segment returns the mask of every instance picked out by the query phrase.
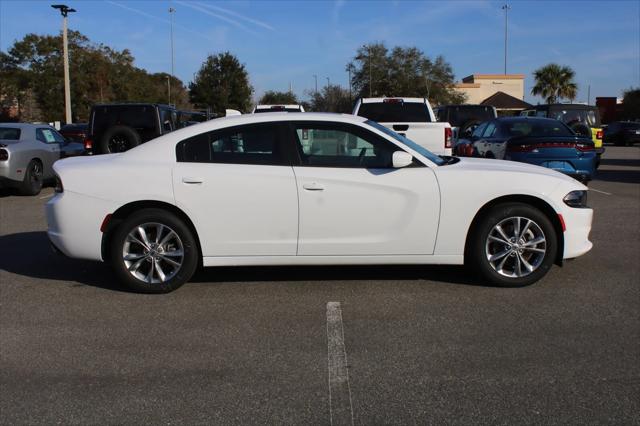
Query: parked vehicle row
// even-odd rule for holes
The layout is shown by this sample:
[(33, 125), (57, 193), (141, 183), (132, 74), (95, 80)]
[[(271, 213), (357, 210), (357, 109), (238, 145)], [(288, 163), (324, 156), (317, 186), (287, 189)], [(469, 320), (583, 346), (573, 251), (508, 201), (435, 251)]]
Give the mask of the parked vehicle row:
[(119, 278), (133, 289), (146, 292), (169, 292), (188, 281), (198, 266), (376, 264), (470, 264), (481, 281), (506, 286), (529, 285), (544, 276), (554, 263), (579, 256), (592, 249), (589, 235), (593, 211), (586, 206), (587, 188), (573, 179), (548, 169), (515, 162), (437, 156), (413, 141), (372, 120), (352, 115), (271, 113), (227, 117), (177, 130), (118, 155), (86, 156), (64, 160), (53, 165), (58, 177), (55, 196), (46, 204), (49, 237), (55, 247), (67, 256), (109, 262)]
[(609, 143), (620, 146), (632, 145), (636, 143), (640, 143), (640, 122), (635, 122), (628, 121), (624, 122), (614, 122), (609, 124), (604, 130), (604, 135), (603, 139), (605, 143)]
[(552, 169), (566, 174), (584, 182), (591, 180), (595, 173), (597, 157), (593, 141), (589, 138), (578, 135), (562, 122), (552, 119), (533, 117), (503, 117), (480, 124), (468, 139), (460, 140), (455, 147), (455, 154), (461, 156), (469, 156), (508, 160), (524, 162)]
[(434, 108), (434, 112), (439, 122), (448, 122), (452, 127), (454, 144), (460, 138), (468, 138), (478, 125), (481, 123), (498, 117), (496, 109), (493, 106), (465, 104), (463, 105), (442, 105)]

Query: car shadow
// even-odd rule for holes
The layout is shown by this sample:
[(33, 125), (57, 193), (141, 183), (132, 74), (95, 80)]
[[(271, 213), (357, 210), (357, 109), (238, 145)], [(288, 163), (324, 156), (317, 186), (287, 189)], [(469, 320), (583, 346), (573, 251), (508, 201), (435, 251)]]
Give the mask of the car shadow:
[(640, 170), (606, 170), (598, 169), (595, 176), (594, 181), (618, 182), (619, 183), (631, 183), (636, 184), (640, 183)]
[[(202, 268), (196, 274), (190, 282), (197, 283), (255, 282), (329, 281), (386, 280), (425, 280), (453, 284), (488, 287), (472, 277), (465, 268), (460, 266), (422, 265), (369, 265), (361, 266), (267, 266)], [(12, 234), (0, 236), (0, 269), (19, 275), (34, 278), (67, 282), (90, 286), (112, 291), (129, 292), (127, 288), (119, 284), (108, 266), (104, 263), (67, 258), (54, 252), (49, 242), (45, 231)]]
[(617, 166), (632, 167), (636, 167), (640, 168), (640, 159), (612, 159), (603, 158), (601, 161), (601, 166)]

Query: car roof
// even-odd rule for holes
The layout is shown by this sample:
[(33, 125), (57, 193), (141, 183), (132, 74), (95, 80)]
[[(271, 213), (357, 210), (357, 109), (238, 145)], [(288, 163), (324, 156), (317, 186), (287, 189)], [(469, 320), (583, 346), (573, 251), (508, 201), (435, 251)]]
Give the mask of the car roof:
[(0, 123), (0, 127), (8, 128), (12, 128), (29, 129), (46, 127), (47, 128), (53, 128), (53, 127), (46, 123), (39, 124), (33, 123), (14, 123), (9, 122), (5, 123)]
[(387, 96), (389, 97), (366, 98), (361, 98), (361, 103), (383, 103), (385, 99), (400, 99), (404, 102), (411, 103), (425, 103), (426, 98), (412, 97), (401, 97)]
[(306, 112), (303, 114), (278, 111), (267, 114), (247, 114), (223, 117), (208, 121), (201, 124), (216, 123), (221, 127), (233, 124), (225, 122), (237, 122), (238, 125), (245, 124), (266, 122), (275, 121), (328, 121), (351, 122), (360, 123), (368, 120), (368, 118), (347, 114), (316, 112)]
[(256, 106), (256, 109), (269, 109), (273, 107), (295, 108), (299, 108), (302, 106), (299, 104), (260, 104)]
[(547, 121), (547, 122), (551, 121), (555, 122), (560, 121), (552, 118), (541, 117), (519, 116), (511, 116), (507, 117), (499, 117), (493, 120), (495, 121), (504, 122), (529, 121), (538, 121), (540, 122)]
[(597, 109), (597, 107), (593, 105), (579, 104), (573, 104), (558, 103), (554, 104), (546, 104), (536, 105), (531, 108), (536, 110), (557, 109), (564, 109), (585, 110), (590, 110)]

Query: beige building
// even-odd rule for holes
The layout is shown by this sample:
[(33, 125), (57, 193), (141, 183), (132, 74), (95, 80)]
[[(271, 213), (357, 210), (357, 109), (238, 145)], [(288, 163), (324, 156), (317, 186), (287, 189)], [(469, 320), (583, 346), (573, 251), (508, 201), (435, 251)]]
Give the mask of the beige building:
[(467, 104), (480, 104), (485, 100), (498, 92), (502, 92), (520, 100), (524, 100), (524, 74), (474, 74), (467, 77), (463, 78), (461, 83), (456, 83), (454, 86), (456, 90), (467, 95)]

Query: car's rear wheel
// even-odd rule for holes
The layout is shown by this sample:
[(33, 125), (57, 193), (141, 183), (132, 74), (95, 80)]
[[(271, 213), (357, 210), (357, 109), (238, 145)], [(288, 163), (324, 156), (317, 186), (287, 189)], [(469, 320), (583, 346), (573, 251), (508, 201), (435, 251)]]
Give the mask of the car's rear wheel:
[(115, 272), (123, 283), (133, 290), (148, 293), (165, 293), (175, 290), (191, 278), (198, 265), (198, 251), (195, 239), (191, 231), (178, 217), (162, 209), (146, 209), (135, 213), (121, 223), (116, 230), (111, 241), (110, 254), (110, 261)]
[(513, 287), (529, 285), (541, 279), (551, 268), (556, 257), (558, 246), (555, 228), (547, 216), (539, 210), (529, 205), (521, 203), (506, 203), (495, 206), (480, 218), (471, 236), (470, 245), (467, 249), (466, 261), (480, 277), (494, 285)]
[(19, 188), (21, 195), (30, 195), (30, 196), (39, 194), (42, 188), (43, 184), (43, 176), (44, 176), (42, 163), (38, 160), (31, 160), (25, 170), (23, 181)]

